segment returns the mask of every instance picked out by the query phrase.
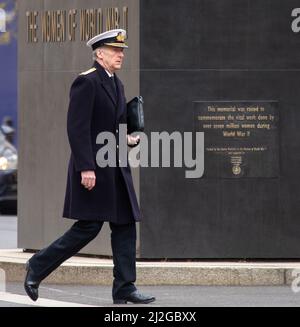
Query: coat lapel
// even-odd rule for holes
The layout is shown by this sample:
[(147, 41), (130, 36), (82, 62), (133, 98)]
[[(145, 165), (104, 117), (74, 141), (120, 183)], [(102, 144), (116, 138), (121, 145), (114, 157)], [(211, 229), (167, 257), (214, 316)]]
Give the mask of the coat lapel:
[(117, 101), (115, 93), (111, 84), (111, 80), (110, 80), (108, 75), (104, 68), (97, 62), (95, 60), (94, 67), (96, 68), (101, 80), (102, 85), (104, 89), (115, 106), (117, 106)]
[(118, 97), (118, 106), (117, 115), (117, 119), (118, 121), (124, 111), (124, 103), (123, 98), (124, 100), (123, 91), (123, 87), (121, 82), (115, 73), (117, 87)]
[(126, 105), (124, 102), (123, 85), (115, 73), (117, 88), (117, 98), (114, 90), (108, 75), (104, 68), (96, 61), (95, 60), (94, 67), (96, 68), (98, 73), (100, 77), (102, 86), (109, 97), (113, 103), (117, 110), (117, 117), (116, 115), (117, 122), (121, 116), (124, 112), (124, 106)]

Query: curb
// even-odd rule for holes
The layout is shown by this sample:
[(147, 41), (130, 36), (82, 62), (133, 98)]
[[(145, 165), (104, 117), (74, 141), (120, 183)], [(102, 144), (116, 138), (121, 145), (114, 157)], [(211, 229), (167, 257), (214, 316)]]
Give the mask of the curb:
[[(215, 263), (210, 266), (209, 263), (194, 265), (185, 264), (181, 262), (180, 265), (164, 263), (157, 264), (148, 262), (145, 264), (137, 262), (137, 284), (154, 286), (157, 285), (187, 285), (210, 286), (276, 286), (291, 285), (293, 280), (292, 271), (296, 268), (300, 268), (299, 264), (293, 267), (255, 267), (255, 264), (244, 264), (228, 266), (230, 263), (223, 267)], [(100, 285), (112, 285), (113, 279), (113, 264), (86, 265), (78, 264), (63, 264), (43, 281), (46, 283), (61, 284)], [(5, 276), (7, 282), (23, 282), (25, 275), (25, 263), (6, 261), (0, 261), (0, 269), (4, 270)]]

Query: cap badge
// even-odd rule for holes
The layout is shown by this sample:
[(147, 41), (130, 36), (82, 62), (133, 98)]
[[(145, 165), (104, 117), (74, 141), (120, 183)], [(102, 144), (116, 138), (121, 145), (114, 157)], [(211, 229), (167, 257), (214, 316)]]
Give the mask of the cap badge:
[(125, 36), (120, 32), (120, 34), (119, 32), (116, 38), (118, 40), (116, 41), (123, 42), (125, 41)]

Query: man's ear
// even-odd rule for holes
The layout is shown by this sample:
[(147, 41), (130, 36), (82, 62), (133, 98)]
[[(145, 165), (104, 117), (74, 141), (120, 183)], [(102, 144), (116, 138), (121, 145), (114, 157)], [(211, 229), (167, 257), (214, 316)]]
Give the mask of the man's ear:
[(96, 51), (97, 55), (97, 57), (101, 59), (103, 59), (102, 53), (102, 49), (97, 49), (97, 53)]

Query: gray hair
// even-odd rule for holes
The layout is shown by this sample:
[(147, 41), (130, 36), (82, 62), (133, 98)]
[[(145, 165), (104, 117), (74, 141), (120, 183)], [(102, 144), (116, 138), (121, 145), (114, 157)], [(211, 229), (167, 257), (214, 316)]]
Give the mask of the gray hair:
[(97, 49), (93, 50), (92, 54), (92, 58), (95, 62), (96, 61), (98, 57), (97, 56), (97, 50), (100, 48), (95, 48)]
[(103, 49), (106, 47), (102, 45), (102, 46), (99, 47), (94, 50), (93, 50), (92, 54), (92, 58), (95, 62), (98, 58), (97, 55), (97, 51), (101, 49)]

